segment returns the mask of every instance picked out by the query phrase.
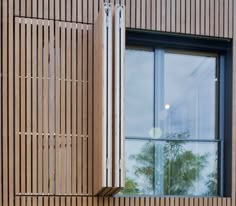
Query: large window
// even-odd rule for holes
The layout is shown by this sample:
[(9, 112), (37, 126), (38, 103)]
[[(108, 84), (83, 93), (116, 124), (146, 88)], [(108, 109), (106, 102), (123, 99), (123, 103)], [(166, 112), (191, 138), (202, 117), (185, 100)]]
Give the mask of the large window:
[(122, 193), (132, 195), (194, 195), (198, 196), (203, 195), (212, 196), (219, 195), (221, 177), (223, 138), (220, 134), (220, 103), (219, 99), (220, 85), (219, 87), (220, 75), (219, 56), (216, 54), (153, 48), (129, 47), (126, 50), (126, 168), (126, 186)]

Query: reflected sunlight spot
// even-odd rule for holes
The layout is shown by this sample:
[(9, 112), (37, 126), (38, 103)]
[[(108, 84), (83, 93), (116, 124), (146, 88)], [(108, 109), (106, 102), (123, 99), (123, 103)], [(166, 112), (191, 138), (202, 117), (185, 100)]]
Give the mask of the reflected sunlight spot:
[(165, 104), (165, 109), (168, 110), (170, 109), (170, 104)]
[(152, 128), (149, 132), (150, 137), (155, 138), (160, 138), (162, 135), (162, 130), (159, 128)]

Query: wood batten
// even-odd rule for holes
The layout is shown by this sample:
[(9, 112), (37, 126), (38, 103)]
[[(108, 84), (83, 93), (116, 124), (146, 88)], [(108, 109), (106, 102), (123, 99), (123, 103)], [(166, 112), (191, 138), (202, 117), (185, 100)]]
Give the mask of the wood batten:
[(113, 73), (114, 71), (113, 80), (113, 138), (113, 186), (116, 188), (120, 188), (124, 187), (125, 178), (124, 177), (124, 141), (125, 137), (124, 126), (125, 121), (124, 120), (124, 114), (125, 110), (124, 106), (125, 102), (125, 93), (124, 84), (125, 86), (124, 76), (125, 46), (125, 6), (117, 4), (114, 9), (113, 15), (114, 17), (114, 28), (113, 33), (114, 33), (113, 64)]
[(111, 4), (105, 3), (100, 10), (100, 11), (94, 25), (94, 52), (95, 50), (94, 59), (94, 102), (95, 100), (94, 109), (94, 194), (103, 194), (107, 189), (112, 187), (112, 8)]

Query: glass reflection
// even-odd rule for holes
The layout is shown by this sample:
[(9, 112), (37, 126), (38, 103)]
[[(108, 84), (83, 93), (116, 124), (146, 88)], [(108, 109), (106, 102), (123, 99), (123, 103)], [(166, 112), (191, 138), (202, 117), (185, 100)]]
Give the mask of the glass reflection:
[[(216, 95), (218, 82), (216, 65), (217, 57), (213, 56), (203, 56), (187, 53), (176, 53), (172, 51), (165, 51), (161, 49), (152, 50), (134, 49), (126, 49), (126, 147), (126, 184), (125, 189), (120, 193), (131, 195), (192, 195), (196, 196), (201, 195), (214, 196), (218, 194), (218, 142), (213, 141), (218, 138), (217, 129), (217, 123), (218, 119), (216, 115), (217, 107)], [(204, 142), (203, 140), (211, 140), (211, 142)]]
[[(176, 133), (184, 131), (189, 133), (189, 138), (208, 139), (214, 139), (217, 137), (216, 130), (216, 124), (217, 120), (216, 113), (216, 92), (217, 88), (216, 65), (216, 57), (202, 56), (164, 52), (164, 50), (156, 50), (154, 59), (154, 51), (131, 49), (126, 49), (126, 136), (142, 137), (169, 138), (169, 134)], [(158, 133), (157, 137), (153, 133), (153, 127)]]
[(154, 59), (154, 52), (150, 50), (143, 50), (127, 49), (126, 52), (126, 95), (126, 126), (127, 124), (126, 131), (126, 135), (131, 136), (136, 136), (140, 137), (144, 136), (148, 136), (150, 128), (152, 128), (153, 124), (153, 93)]
[(168, 141), (162, 142), (146, 141), (126, 140), (126, 148), (133, 148), (131, 149), (126, 149), (126, 187), (122, 192), (123, 194), (156, 195), (205, 195), (212, 196), (217, 195), (217, 143), (197, 143), (178, 141)]
[[(159, 106), (163, 108), (162, 109), (157, 116), (157, 122), (161, 123), (161, 127), (163, 131), (163, 137), (167, 137), (171, 133), (177, 133), (183, 131), (189, 132), (189, 138), (211, 139), (215, 139), (216, 136), (215, 131), (215, 125), (216, 119), (215, 115), (216, 111), (215, 99), (216, 95), (216, 85), (217, 81), (216, 76), (216, 57), (199, 56), (193, 55), (169, 53), (166, 52), (164, 56), (164, 66), (157, 69), (163, 70), (163, 82), (162, 87), (157, 91), (163, 94), (160, 98), (164, 104)], [(163, 118), (162, 112), (166, 113), (165, 117)], [(158, 100), (156, 103), (161, 104)]]

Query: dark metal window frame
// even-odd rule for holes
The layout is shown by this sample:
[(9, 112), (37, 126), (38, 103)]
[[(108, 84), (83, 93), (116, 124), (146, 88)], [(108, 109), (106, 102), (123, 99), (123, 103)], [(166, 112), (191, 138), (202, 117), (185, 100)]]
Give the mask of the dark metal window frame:
[[(228, 39), (224, 39), (201, 37), (197, 37), (185, 35), (170, 34), (154, 32), (137, 31), (133, 30), (127, 30), (126, 35), (126, 46), (137, 46), (151, 48), (155, 49), (155, 48), (167, 50), (187, 51), (200, 53), (217, 54), (217, 70), (219, 78), (218, 83), (219, 84), (217, 89), (216, 98), (217, 105), (216, 112), (217, 123), (216, 127), (218, 131), (216, 134), (216, 139), (212, 140), (219, 143), (218, 150), (218, 169), (219, 167), (218, 176), (218, 196), (231, 196), (232, 156), (232, 42)], [(158, 139), (158, 141), (166, 141), (166, 139)], [(132, 139), (136, 138), (129, 137), (125, 139)], [(145, 140), (149, 140), (147, 137)], [(150, 140), (155, 141), (151, 138)], [(197, 141), (202, 141), (198, 139)]]

